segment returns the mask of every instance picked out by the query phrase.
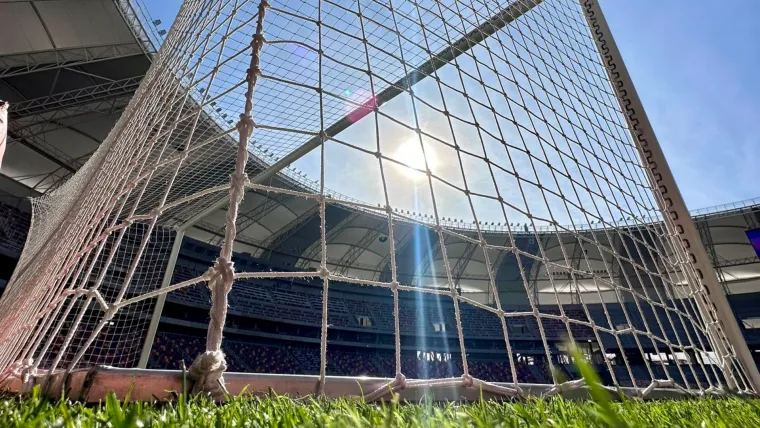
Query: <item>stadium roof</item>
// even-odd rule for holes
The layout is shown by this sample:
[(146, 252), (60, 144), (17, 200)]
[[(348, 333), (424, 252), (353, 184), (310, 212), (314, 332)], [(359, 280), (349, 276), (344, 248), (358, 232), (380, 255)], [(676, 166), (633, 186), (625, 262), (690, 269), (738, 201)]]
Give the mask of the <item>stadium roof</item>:
[[(56, 188), (78, 169), (105, 138), (134, 93), (149, 66), (154, 47), (161, 40), (151, 31), (152, 21), (140, 4), (129, 0), (80, 0), (0, 1), (0, 97), (11, 102), (9, 145), (0, 175), (0, 201), (16, 204), (19, 198), (43, 194)], [(236, 249), (287, 267), (311, 268), (321, 256), (317, 202), (284, 194), (248, 193), (241, 208)], [(326, 215), (328, 259), (336, 271), (364, 278), (381, 279), (389, 272), (388, 228), (384, 217), (331, 205)], [(728, 207), (716, 213), (704, 214), (700, 229), (724, 280), (746, 290), (760, 288), (760, 267), (743, 231), (760, 223), (758, 200), (743, 207)], [(524, 281), (514, 263), (503, 263), (515, 255), (489, 250), (488, 261), (477, 245), (465, 239), (450, 238), (446, 242), (446, 256), (453, 279), (466, 292), (487, 292), (490, 264), (499, 283), (520, 290)], [(445, 284), (443, 253), (431, 228), (400, 221), (394, 228), (399, 273), (421, 277), (424, 285)], [(592, 245), (581, 243), (570, 235), (547, 230), (539, 235), (547, 260), (602, 272), (613, 256), (602, 254)], [(570, 281), (562, 272), (550, 272), (545, 265), (530, 266), (529, 279), (536, 291), (571, 294)], [(188, 235), (217, 244), (223, 232), (225, 209), (220, 207), (201, 220)], [(489, 243), (511, 244), (505, 225), (486, 223), (479, 226), (490, 236)], [(302, 188), (312, 186), (311, 181), (292, 170), (276, 178), (280, 186)], [(511, 225), (519, 245), (537, 249), (538, 245), (532, 233), (522, 233), (524, 225)], [(575, 225), (600, 241), (620, 239), (603, 233), (603, 227)], [(448, 219), (466, 237), (475, 237), (474, 225)], [(217, 127), (211, 114), (201, 117), (206, 129), (213, 132)], [(189, 172), (188, 176), (224, 179), (226, 175)], [(175, 213), (177, 223), (187, 218), (188, 213)], [(422, 224), (431, 220), (408, 213)]]
[[(319, 222), (316, 202), (286, 195), (264, 195), (250, 192), (243, 203), (236, 250), (269, 260), (286, 268), (308, 268), (318, 266), (321, 256)], [(752, 200), (719, 210), (700, 210), (698, 227), (716, 267), (733, 292), (747, 292), (760, 289), (760, 263), (745, 235), (745, 230), (760, 225), (760, 200)], [(331, 270), (367, 279), (386, 279), (389, 272), (389, 258), (387, 221), (379, 216), (334, 208), (327, 211), (327, 249)], [(444, 285), (446, 281), (444, 262), (437, 237), (431, 229), (408, 223), (399, 223), (394, 226), (398, 268), (401, 277), (407, 275), (406, 282), (413, 282), (412, 275), (422, 276), (421, 285)], [(539, 235), (547, 260), (561, 264), (569, 264), (580, 270), (596, 270), (605, 276), (605, 264), (611, 266), (612, 254), (601, 254), (595, 245), (575, 239), (572, 235), (547, 231)], [(489, 280), (485, 256), (477, 245), (462, 239), (447, 238), (446, 253), (453, 279), (465, 292), (487, 292)], [(596, 290), (590, 280), (586, 291), (584, 279), (575, 278), (581, 289), (572, 287), (567, 273), (536, 264), (531, 266), (529, 282), (537, 292), (566, 294)], [(505, 252), (489, 251), (489, 260), (494, 269), (494, 275), (503, 291), (525, 292), (523, 282), (513, 256)], [(189, 232), (191, 237), (219, 244), (225, 212), (221, 209), (205, 219)], [(518, 247), (536, 252), (537, 246), (532, 234), (514, 234)], [(502, 240), (501, 245), (508, 244), (510, 237), (500, 228), (490, 226), (489, 243), (499, 246), (498, 237)], [(595, 238), (606, 245), (604, 239), (621, 240), (614, 234), (605, 234), (598, 228), (595, 232), (584, 232), (589, 239)], [(462, 234), (475, 237), (474, 233), (462, 228)], [(508, 256), (513, 262), (503, 264)], [(573, 253), (563, 252), (563, 247)]]
[(4, 196), (37, 196), (57, 187), (78, 169), (105, 138), (136, 89), (150, 64), (150, 56), (154, 50), (151, 40), (138, 19), (139, 10), (130, 1), (88, 0), (3, 1), (0, 7), (0, 98), (11, 102), (9, 138), (0, 180), (0, 190)]

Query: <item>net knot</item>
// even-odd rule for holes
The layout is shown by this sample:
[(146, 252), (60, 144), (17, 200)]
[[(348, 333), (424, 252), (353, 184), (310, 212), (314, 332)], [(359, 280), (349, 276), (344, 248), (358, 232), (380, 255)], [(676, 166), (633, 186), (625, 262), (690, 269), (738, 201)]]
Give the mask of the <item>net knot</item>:
[(211, 287), (212, 283), (216, 283), (218, 279), (222, 279), (222, 283), (226, 283), (231, 284), (234, 278), (234, 263), (230, 260), (222, 258), (218, 258), (215, 262), (215, 264), (210, 268), (208, 273), (209, 277), (209, 286)]
[(254, 34), (252, 44), (253, 45), (258, 44), (258, 46), (259, 46), (263, 45), (266, 41), (264, 35), (260, 33)]
[(654, 390), (658, 388), (673, 387), (675, 384), (675, 382), (671, 380), (662, 380), (654, 379), (644, 390), (640, 392), (640, 397), (644, 398), (648, 397)]
[(407, 385), (407, 381), (406, 377), (402, 373), (398, 373), (395, 378), (394, 381), (395, 389), (400, 390), (401, 390), (405, 389)]
[(474, 380), (472, 376), (468, 374), (463, 374), (462, 376), (463, 386), (468, 387), (472, 387), (474, 384)]
[(0, 383), (9, 377), (14, 377), (22, 380), (23, 384), (31, 388), (30, 382), (33, 376), (37, 376), (37, 370), (34, 366), (34, 360), (31, 358), (26, 358), (8, 365), (5, 370), (0, 370)]
[(398, 290), (399, 286), (400, 285), (398, 281), (394, 281), (390, 283), (390, 286), (391, 290), (396, 291)]
[(207, 351), (197, 356), (190, 367), (188, 375), (190, 379), (194, 381), (192, 389), (192, 394), (207, 394), (215, 400), (220, 401), (224, 399), (227, 392), (226, 388), (224, 384), (223, 374), (226, 370), (227, 366), (224, 354), (220, 349), (216, 351)]
[(31, 370), (34, 366), (34, 361), (31, 357), (26, 359), (23, 359), (12, 364), (9, 368), (9, 370), (13, 375), (18, 377), (32, 375)]
[(250, 115), (244, 113), (240, 115), (239, 120), (237, 124), (237, 128), (240, 133), (245, 133), (246, 136), (255, 125), (254, 121)]
[(329, 277), (330, 273), (330, 272), (326, 267), (322, 266), (320, 266), (320, 268), (316, 271), (319, 277), (324, 279)]
[(109, 321), (114, 317), (118, 310), (118, 307), (115, 305), (109, 305), (108, 308), (103, 311), (104, 313), (103, 320), (105, 321)]
[[(261, 71), (258, 66), (255, 66), (246, 70), (247, 81), (253, 81), (261, 75)], [(260, 46), (263, 41), (263, 36), (259, 35), (255, 35), (254, 40), (252, 44), (255, 47), (258, 43)], [(258, 36), (261, 39), (257, 39)], [(258, 41), (261, 40), (261, 42)]]
[(245, 187), (245, 186), (248, 182), (249, 179), (247, 173), (243, 173), (239, 175), (233, 174), (230, 176), (231, 184), (234, 188), (240, 188)]
[(545, 394), (548, 396), (552, 396), (575, 390), (580, 388), (586, 385), (585, 379), (579, 379), (573, 380), (566, 381), (562, 383), (556, 384)]
[(100, 294), (97, 289), (89, 289), (86, 294), (86, 297), (89, 299), (98, 300), (98, 298)]

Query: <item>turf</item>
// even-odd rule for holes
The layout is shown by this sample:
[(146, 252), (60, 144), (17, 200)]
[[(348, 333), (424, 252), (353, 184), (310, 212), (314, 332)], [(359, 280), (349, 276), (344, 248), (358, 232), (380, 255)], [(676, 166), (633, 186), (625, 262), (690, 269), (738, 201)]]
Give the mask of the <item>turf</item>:
[(228, 427), (299, 427), (304, 426), (337, 427), (462, 427), (468, 426), (485, 427), (547, 426), (556, 427), (617, 426), (642, 427), (652, 426), (677, 427), (685, 426), (704, 427), (760, 427), (760, 401), (739, 398), (649, 402), (635, 401), (609, 403), (605, 406), (593, 401), (578, 402), (561, 399), (530, 399), (522, 402), (502, 403), (491, 401), (441, 404), (423, 403), (406, 404), (395, 402), (374, 405), (351, 399), (329, 400), (306, 399), (296, 400), (283, 396), (249, 397), (235, 398), (221, 406), (202, 399), (191, 400), (186, 405), (183, 399), (168, 403), (121, 403), (111, 396), (95, 407), (61, 400), (44, 399), (36, 392), (26, 397), (0, 397), (0, 427), (50, 426), (71, 427), (198, 427), (205, 426)]
[(589, 389), (590, 400), (572, 401), (557, 397), (549, 399), (535, 398), (515, 402), (481, 401), (473, 403), (401, 403), (397, 395), (389, 401), (378, 404), (367, 403), (362, 400), (345, 398), (334, 400), (318, 398), (294, 399), (273, 394), (262, 397), (245, 396), (231, 397), (226, 403), (219, 405), (201, 397), (188, 399), (186, 378), (176, 400), (165, 402), (119, 402), (112, 394), (98, 405), (88, 406), (63, 399), (51, 400), (40, 395), (39, 386), (26, 396), (0, 396), (0, 427), (25, 427), (34, 426), (123, 428), (132, 427), (422, 427), (429, 428), (464, 427), (521, 427), (525, 426), (576, 427), (600, 426), (605, 427), (760, 427), (760, 399), (711, 398), (670, 401), (646, 401), (621, 398), (621, 402), (612, 402), (610, 394), (600, 387), (599, 378), (574, 345), (569, 344), (569, 349)]

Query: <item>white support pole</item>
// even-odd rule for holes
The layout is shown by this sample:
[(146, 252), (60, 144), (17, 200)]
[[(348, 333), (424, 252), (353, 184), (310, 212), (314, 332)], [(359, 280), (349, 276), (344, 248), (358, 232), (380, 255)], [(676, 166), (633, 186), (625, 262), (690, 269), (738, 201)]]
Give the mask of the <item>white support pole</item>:
[[(166, 297), (166, 293), (162, 293), (157, 297), (149, 327), (145, 339), (138, 364), (138, 368), (145, 369), (147, 365), (160, 320)], [(167, 264), (165, 273), (162, 281), (161, 288), (169, 287), (171, 281), (185, 233), (185, 228), (180, 228), (176, 233), (172, 249)]]
[[(717, 315), (721, 330), (729, 342), (745, 372), (752, 387), (756, 393), (760, 392), (760, 374), (729, 304), (723, 289), (714, 270), (693, 220), (688, 211), (669, 166), (640, 100), (597, 0), (579, 0), (590, 29), (629, 127), (634, 142), (643, 160), (647, 166), (653, 183), (661, 195), (657, 200), (664, 215), (670, 218), (702, 285), (703, 285)], [(706, 324), (711, 324), (709, 308), (700, 307)], [(723, 346), (717, 338), (713, 338), (713, 345), (718, 347)], [(733, 383), (727, 374), (727, 382)]]

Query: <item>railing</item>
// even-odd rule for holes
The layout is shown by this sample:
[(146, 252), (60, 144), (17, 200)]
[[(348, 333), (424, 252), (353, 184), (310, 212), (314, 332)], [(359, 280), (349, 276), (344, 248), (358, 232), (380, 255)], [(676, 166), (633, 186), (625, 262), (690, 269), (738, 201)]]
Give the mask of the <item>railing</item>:
[(143, 22), (143, 28), (148, 27), (148, 34), (156, 52), (162, 44), (166, 34), (166, 32), (160, 32), (153, 23), (155, 21), (150, 14), (148, 9), (142, 0), (130, 0), (133, 8), (136, 10), (138, 18)]
[(760, 206), (760, 197), (756, 197), (750, 199), (708, 207), (694, 210), (690, 210), (691, 215), (694, 217), (706, 216), (711, 214), (722, 213), (727, 213), (749, 207)]
[(150, 55), (155, 54), (160, 47), (163, 41), (165, 33), (161, 35), (153, 23), (154, 20), (142, 0), (116, 0), (115, 2), (125, 20), (130, 25), (130, 29), (138, 41), (143, 44), (146, 52)]

